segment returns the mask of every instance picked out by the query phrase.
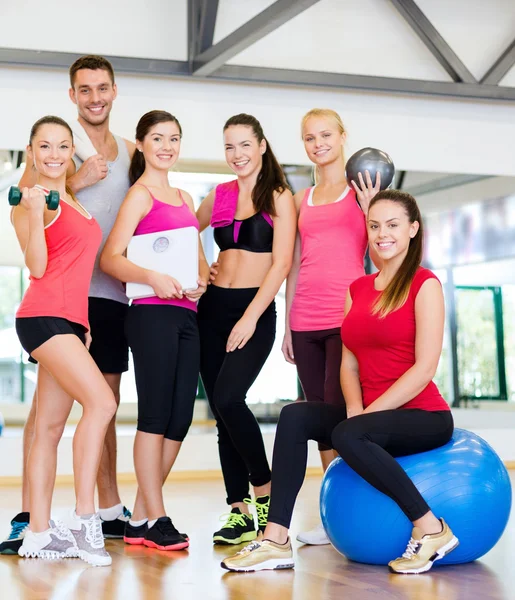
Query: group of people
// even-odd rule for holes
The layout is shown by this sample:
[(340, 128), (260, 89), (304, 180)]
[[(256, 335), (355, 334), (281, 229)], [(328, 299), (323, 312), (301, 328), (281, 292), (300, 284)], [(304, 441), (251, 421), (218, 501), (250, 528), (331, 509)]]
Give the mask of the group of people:
[[(31, 361), (39, 363), (36, 392), (24, 434), (24, 476), (22, 510), (11, 522), (11, 536), (0, 545), (0, 552), (40, 558), (78, 557), (95, 566), (112, 564), (103, 538), (123, 538), (126, 543), (173, 551), (189, 547), (189, 536), (176, 528), (166, 510), (162, 489), (191, 424), (199, 372), (216, 422), (220, 459), (230, 512), (222, 528), (213, 534), (214, 544), (249, 544), (221, 564), (231, 572), (294, 567), (289, 531), (295, 501), (305, 476), (308, 440), (317, 440), (324, 470), (338, 454), (369, 483), (395, 500), (415, 526), (405, 554), (389, 565), (394, 573), (423, 573), (459, 543), (445, 522), (436, 517), (394, 457), (428, 450), (446, 443), (454, 432), (451, 411), (432, 381), (441, 353), (445, 307), (441, 286), (433, 273), (422, 267), (423, 229), (419, 208), (409, 193), (385, 190), (365, 172), (349, 188), (345, 175), (345, 127), (336, 111), (314, 108), (302, 118), (301, 134), (308, 158), (315, 166), (315, 185), (292, 196), (287, 181), (257, 118), (243, 113), (229, 118), (222, 130), (226, 161), (237, 178), (210, 191), (196, 212), (190, 194), (170, 186), (168, 173), (179, 157), (183, 129), (171, 113), (157, 109), (143, 115), (136, 128), (135, 144), (110, 133), (109, 117), (117, 91), (112, 65), (100, 56), (83, 56), (70, 67), (70, 97), (77, 107), (79, 120), (71, 125), (52, 115), (36, 121), (30, 133), (20, 204), (12, 209), (12, 222), (30, 274), (30, 283), (16, 315), (17, 334)], [(286, 331), (283, 343), (284, 359), (296, 365), (306, 401), (291, 403), (280, 414), (271, 469), (259, 426), (245, 399), (273, 347), (276, 331), (275, 297), (286, 279)], [(198, 237), (198, 287), (186, 291), (174, 277), (138, 266), (126, 257), (132, 237), (191, 226), (201, 232), (210, 225), (221, 253), (210, 268)], [(120, 375), (128, 369), (128, 347), (133, 357), (138, 398), (138, 420), (133, 457), (139, 487), (132, 515), (124, 506), (117, 491), (115, 415), (120, 398)], [(51, 521), (51, 502), (56, 472), (57, 448), (74, 400), (84, 408), (72, 442), (76, 506), (67, 522)], [(155, 295), (128, 302), (124, 286), (128, 281), (151, 286)], [(329, 543), (321, 526), (297, 537), (307, 544)], [(44, 198), (51, 189), (60, 192), (59, 209), (50, 211)], [(365, 276), (364, 259), (367, 248), (378, 272)], [(93, 149), (88, 155), (77, 147), (86, 140)], [(257, 525), (248, 506), (256, 507)], [(98, 491), (99, 511), (95, 507), (95, 487)]]

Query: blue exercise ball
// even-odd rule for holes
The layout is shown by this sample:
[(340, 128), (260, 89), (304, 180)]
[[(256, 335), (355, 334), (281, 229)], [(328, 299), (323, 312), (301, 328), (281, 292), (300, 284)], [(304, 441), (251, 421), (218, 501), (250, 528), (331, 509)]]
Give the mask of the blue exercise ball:
[[(487, 442), (477, 435), (468, 431), (456, 429), (450, 442), (435, 450), (396, 459), (413, 481), (436, 516), (443, 517), (459, 540), (459, 546), (443, 559), (434, 564), (459, 564), (476, 560), (492, 549), (500, 538), (507, 524), (511, 507), (511, 484), (507, 470), (499, 457)], [(362, 563), (384, 565), (403, 554), (411, 535), (412, 525), (394, 501), (374, 488), (349, 467), (341, 458), (337, 458), (326, 471), (321, 487), (320, 508), (323, 525), (333, 546), (348, 559)]]

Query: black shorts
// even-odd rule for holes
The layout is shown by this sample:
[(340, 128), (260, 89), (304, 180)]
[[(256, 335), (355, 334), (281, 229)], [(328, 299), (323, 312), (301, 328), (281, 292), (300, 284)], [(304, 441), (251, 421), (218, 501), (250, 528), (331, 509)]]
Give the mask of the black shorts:
[(29, 355), (29, 362), (37, 364), (36, 360), (30, 354), (55, 335), (68, 334), (76, 335), (85, 344), (86, 329), (83, 325), (58, 317), (42, 316), (40, 317), (26, 317), (16, 318), (16, 331), (22, 346)]
[(129, 305), (109, 299), (89, 297), (89, 318), (92, 340), (90, 348), (90, 353), (101, 372), (107, 374), (119, 374), (128, 371), (129, 356), (128, 351), (128, 345), (125, 333), (125, 322)]

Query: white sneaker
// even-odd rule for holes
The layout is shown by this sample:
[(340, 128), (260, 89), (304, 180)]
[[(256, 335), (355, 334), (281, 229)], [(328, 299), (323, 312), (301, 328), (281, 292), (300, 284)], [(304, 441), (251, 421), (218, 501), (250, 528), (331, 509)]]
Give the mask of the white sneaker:
[(25, 534), (22, 545), (18, 551), (19, 556), (29, 558), (57, 559), (79, 557), (79, 552), (74, 537), (66, 526), (59, 521), (49, 521), (50, 529), (40, 533), (35, 533), (28, 529)]
[(306, 532), (299, 533), (296, 538), (299, 542), (310, 545), (326, 545), (331, 543), (323, 527), (322, 522), (318, 526), (311, 530)]
[(101, 523), (99, 515), (95, 514), (88, 518), (82, 518), (77, 516), (74, 511), (72, 518), (70, 525), (70, 530), (74, 538), (78, 548), (78, 554), (81, 559), (93, 566), (107, 566), (111, 565), (112, 561), (111, 557), (105, 549)]

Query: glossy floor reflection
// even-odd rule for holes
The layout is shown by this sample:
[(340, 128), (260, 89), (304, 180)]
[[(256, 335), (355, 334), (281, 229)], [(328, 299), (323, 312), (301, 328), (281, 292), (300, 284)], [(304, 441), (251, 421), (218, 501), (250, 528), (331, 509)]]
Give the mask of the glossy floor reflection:
[[(14, 557), (0, 557), (0, 598), (7, 600), (134, 600), (213, 599), (294, 600), (373, 600), (434, 600), (507, 599), (515, 598), (515, 570), (512, 565), (515, 554), (515, 519), (511, 520), (508, 529), (497, 547), (479, 562), (460, 566), (435, 568), (429, 574), (417, 576), (396, 576), (388, 573), (386, 568), (349, 563), (330, 546), (308, 547), (295, 543), (296, 567), (294, 571), (286, 571), (239, 574), (228, 573), (219, 567), (220, 560), (235, 550), (224, 547), (212, 547), (209, 536), (219, 525), (219, 514), (226, 511), (222, 481), (199, 482), (172, 482), (166, 486), (166, 502), (177, 528), (190, 534), (191, 547), (186, 551), (169, 553), (124, 545), (122, 541), (109, 541), (107, 546), (113, 557), (113, 565), (107, 568), (92, 568), (76, 558), (52, 562)], [(308, 478), (303, 488), (292, 527), (293, 533), (316, 524), (319, 483), (318, 478)], [(0, 488), (0, 531), (3, 537), (10, 519), (18, 510), (19, 489)], [(73, 498), (71, 488), (61, 486), (55, 493), (55, 516), (65, 513)], [(135, 486), (122, 486), (122, 500), (129, 506), (134, 498)]]

